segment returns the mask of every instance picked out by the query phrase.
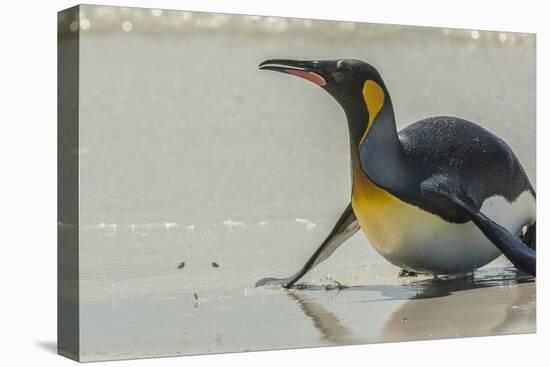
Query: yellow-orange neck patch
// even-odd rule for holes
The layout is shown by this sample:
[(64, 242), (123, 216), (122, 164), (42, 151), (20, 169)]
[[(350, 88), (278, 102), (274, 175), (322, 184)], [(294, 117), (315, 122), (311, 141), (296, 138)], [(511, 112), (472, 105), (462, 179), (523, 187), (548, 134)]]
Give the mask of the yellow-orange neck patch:
[(368, 131), (377, 115), (383, 107), (385, 98), (383, 89), (379, 84), (372, 80), (367, 80), (364, 84), (362, 92), (363, 96), (367, 109), (369, 113), (369, 119), (367, 127), (361, 139), (360, 144), (362, 144), (366, 136)]

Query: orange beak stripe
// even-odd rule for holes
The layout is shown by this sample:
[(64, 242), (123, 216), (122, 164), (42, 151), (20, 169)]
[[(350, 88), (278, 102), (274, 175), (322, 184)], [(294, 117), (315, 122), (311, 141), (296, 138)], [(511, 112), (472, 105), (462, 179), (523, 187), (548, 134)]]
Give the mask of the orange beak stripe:
[(310, 81), (317, 85), (321, 86), (325, 86), (327, 84), (325, 79), (323, 77), (316, 73), (308, 71), (305, 71), (293, 69), (285, 69), (285, 72), (302, 78)]

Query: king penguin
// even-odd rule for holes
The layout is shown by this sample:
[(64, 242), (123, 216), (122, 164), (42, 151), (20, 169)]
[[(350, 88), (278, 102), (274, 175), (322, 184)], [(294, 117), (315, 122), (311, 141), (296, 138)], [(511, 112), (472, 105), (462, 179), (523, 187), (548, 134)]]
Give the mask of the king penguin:
[(349, 128), (352, 181), (351, 202), (343, 212), (326, 239), (298, 271), (290, 277), (261, 279), (256, 285), (279, 285), (289, 289), (310, 270), (325, 260), (353, 234), (362, 229), (371, 244), (386, 260), (406, 271), (438, 275), (470, 273), (504, 254), (517, 269), (532, 275), (536, 274), (535, 229), (535, 192), (520, 162), (510, 147), (500, 138), (478, 125), (460, 118), (447, 116), (430, 117), (411, 124), (398, 132), (391, 97), (378, 71), (368, 63), (351, 59), (308, 61), (275, 59), (263, 61), (259, 69), (277, 71), (303, 78), (321, 87), (337, 101), (344, 111)]

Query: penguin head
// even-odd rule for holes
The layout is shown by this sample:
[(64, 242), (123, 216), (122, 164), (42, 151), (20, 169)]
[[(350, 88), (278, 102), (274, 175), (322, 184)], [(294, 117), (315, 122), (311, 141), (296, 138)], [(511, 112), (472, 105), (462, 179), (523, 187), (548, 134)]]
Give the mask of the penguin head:
[(359, 106), (366, 107), (369, 102), (366, 94), (378, 93), (383, 98), (386, 93), (384, 84), (380, 75), (374, 67), (367, 63), (359, 60), (351, 59), (326, 60), (306, 61), (279, 59), (271, 59), (263, 62), (258, 66), (262, 70), (273, 70), (297, 76), (310, 81), (324, 89), (339, 102), (346, 112), (355, 109)]

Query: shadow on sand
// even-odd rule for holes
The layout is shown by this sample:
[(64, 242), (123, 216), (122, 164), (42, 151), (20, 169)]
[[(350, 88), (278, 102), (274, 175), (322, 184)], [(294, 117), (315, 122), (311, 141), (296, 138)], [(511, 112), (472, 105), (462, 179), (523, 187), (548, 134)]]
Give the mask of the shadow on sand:
[(36, 341), (36, 345), (49, 352), (55, 354), (57, 354), (57, 342), (55, 341)]

